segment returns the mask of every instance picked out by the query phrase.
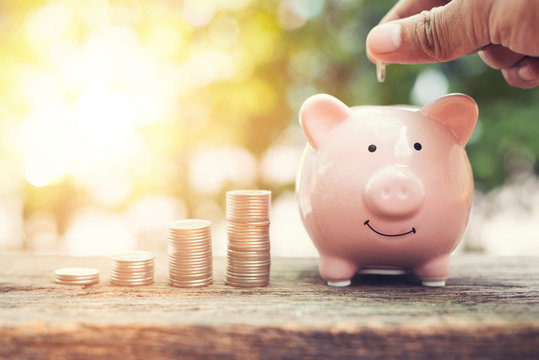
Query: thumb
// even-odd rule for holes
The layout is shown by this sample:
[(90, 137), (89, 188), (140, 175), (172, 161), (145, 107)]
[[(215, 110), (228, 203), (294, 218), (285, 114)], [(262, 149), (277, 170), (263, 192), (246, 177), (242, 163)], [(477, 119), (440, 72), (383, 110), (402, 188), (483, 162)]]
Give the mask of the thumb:
[(368, 35), (366, 42), (368, 55), (371, 60), (389, 63), (398, 63), (411, 64), (449, 61), (470, 53), (476, 52), (489, 43), (488, 30), (488, 13), (489, 7), (485, 6), (484, 1), (471, 1), (453, 0), (444, 6), (436, 7), (413, 16), (379, 25), (372, 29)]

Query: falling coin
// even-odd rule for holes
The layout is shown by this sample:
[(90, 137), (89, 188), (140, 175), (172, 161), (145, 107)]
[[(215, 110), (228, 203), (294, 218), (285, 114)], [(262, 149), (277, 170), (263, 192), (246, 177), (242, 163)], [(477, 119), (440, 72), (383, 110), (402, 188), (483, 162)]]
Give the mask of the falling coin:
[(386, 69), (385, 63), (378, 61), (376, 64), (376, 69), (377, 81), (381, 83), (383, 83), (385, 79), (385, 67)]

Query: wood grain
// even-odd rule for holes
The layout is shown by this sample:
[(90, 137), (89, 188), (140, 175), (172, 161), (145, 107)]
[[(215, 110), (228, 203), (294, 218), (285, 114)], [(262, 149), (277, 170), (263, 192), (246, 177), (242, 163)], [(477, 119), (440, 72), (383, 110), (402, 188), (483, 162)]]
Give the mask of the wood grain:
[[(224, 259), (216, 258), (214, 262), (214, 285), (196, 290), (168, 287), (166, 255), (156, 257), (156, 283), (151, 286), (129, 288), (110, 285), (110, 259), (102, 257), (73, 257), (0, 254), (0, 358), (12, 359), (153, 359), (166, 358), (295, 359), (300, 358), (323, 359), (430, 359), (434, 358), (515, 359), (539, 359), (539, 258), (499, 258), (480, 256), (459, 256), (452, 259), (452, 275), (444, 288), (424, 288), (413, 275), (397, 276), (362, 275), (355, 278), (352, 286), (347, 288), (327, 287), (318, 276), (316, 259), (273, 259), (270, 287), (243, 289), (224, 286)], [(53, 269), (65, 266), (89, 266), (101, 269), (101, 282), (93, 286), (66, 286), (53, 283)]]

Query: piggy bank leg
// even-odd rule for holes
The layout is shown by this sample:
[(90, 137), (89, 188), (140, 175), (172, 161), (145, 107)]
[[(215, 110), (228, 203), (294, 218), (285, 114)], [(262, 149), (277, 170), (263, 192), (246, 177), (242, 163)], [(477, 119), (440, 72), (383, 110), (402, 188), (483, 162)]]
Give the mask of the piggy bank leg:
[(321, 256), (319, 263), (319, 271), (321, 276), (330, 286), (341, 287), (349, 286), (351, 283), (351, 279), (355, 274), (359, 268), (357, 264), (347, 259), (329, 256)]
[(430, 260), (417, 266), (413, 268), (413, 271), (417, 277), (421, 279), (423, 286), (434, 287), (438, 287), (445, 286), (445, 282), (449, 275), (449, 255), (443, 255)]

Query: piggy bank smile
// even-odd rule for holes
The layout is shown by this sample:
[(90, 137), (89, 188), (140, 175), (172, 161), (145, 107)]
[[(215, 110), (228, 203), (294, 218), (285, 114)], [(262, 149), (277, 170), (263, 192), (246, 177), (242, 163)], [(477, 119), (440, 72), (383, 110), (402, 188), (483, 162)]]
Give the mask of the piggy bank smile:
[(386, 234), (376, 230), (370, 224), (370, 220), (366, 220), (364, 223), (367, 227), (375, 233), (382, 236), (391, 237), (395, 237), (404, 236), (412, 233), (414, 234), (417, 232), (416, 231), (415, 227), (412, 227), (410, 231), (398, 234)]

